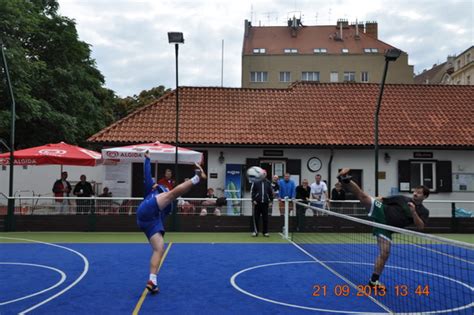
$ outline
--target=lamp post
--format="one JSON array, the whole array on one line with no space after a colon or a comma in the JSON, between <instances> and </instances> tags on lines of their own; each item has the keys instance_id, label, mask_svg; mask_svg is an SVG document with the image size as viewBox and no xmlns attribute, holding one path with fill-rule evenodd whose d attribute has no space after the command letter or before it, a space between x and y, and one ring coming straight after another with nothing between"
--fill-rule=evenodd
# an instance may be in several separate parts
<instances>
[{"instance_id":1,"label":"lamp post","mask_svg":"<svg viewBox=\"0 0 474 315\"><path fill-rule=\"evenodd\" d=\"M382 98L383 93L384 89L385 81L388 69L388 65L390 61L396 61L400 55L401 51L395 48L391 48L386 51L385 56L385 65L382 80L380 87L378 99L375 114L375 133L374 131L375 139L374 143L375 151L375 196L377 197L379 193L378 178L378 159L379 153L378 140L379 134L378 136L379 126L379 115Z\"/></svg>"},{"instance_id":2,"label":"lamp post","mask_svg":"<svg viewBox=\"0 0 474 315\"><path fill-rule=\"evenodd\" d=\"M8 207L7 218L7 223L5 227L7 231L14 231L14 201L13 197L14 161L14 153L15 131L15 118L16 114L15 111L16 107L8 69L7 62L4 51L4 46L3 41L0 40L0 48L2 57L2 61L6 79L6 81L11 102L11 124L10 147L10 157L9 161L10 165L9 191ZM2 143L8 148L5 143L4 143L2 139Z\"/></svg>"},{"instance_id":3,"label":"lamp post","mask_svg":"<svg viewBox=\"0 0 474 315\"><path fill-rule=\"evenodd\" d=\"M178 80L178 56L179 44L184 44L184 38L182 32L168 32L168 37L169 43L175 45L175 52L176 74L176 111L175 142L176 147L175 152L175 167L174 172L175 170L176 185L178 182L178 157L179 135L179 88L178 90L179 85Z\"/></svg>"}]
</instances>

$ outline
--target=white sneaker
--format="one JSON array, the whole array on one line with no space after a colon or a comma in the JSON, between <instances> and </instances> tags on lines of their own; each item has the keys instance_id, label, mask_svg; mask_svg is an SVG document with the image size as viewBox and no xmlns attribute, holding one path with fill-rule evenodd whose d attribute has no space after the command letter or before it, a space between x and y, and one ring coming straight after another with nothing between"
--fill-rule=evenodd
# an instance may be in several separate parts
<instances>
[{"instance_id":1,"label":"white sneaker","mask_svg":"<svg viewBox=\"0 0 474 315\"><path fill-rule=\"evenodd\" d=\"M263 236L265 237L269 237L269 234L268 233L264 233Z\"/></svg>"},{"instance_id":2,"label":"white sneaker","mask_svg":"<svg viewBox=\"0 0 474 315\"><path fill-rule=\"evenodd\" d=\"M258 233L254 232L252 233L252 237L257 237L258 235Z\"/></svg>"}]
</instances>

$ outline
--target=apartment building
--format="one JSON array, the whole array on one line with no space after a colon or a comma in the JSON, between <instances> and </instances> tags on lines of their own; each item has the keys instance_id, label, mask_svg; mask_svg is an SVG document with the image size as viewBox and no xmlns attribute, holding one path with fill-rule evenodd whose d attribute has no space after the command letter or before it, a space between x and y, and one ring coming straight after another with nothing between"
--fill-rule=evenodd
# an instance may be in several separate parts
<instances>
[{"instance_id":1,"label":"apartment building","mask_svg":"<svg viewBox=\"0 0 474 315\"><path fill-rule=\"evenodd\" d=\"M454 71L451 75L451 84L460 85L474 85L474 46L470 47L456 57L454 61Z\"/></svg>"},{"instance_id":2,"label":"apartment building","mask_svg":"<svg viewBox=\"0 0 474 315\"><path fill-rule=\"evenodd\" d=\"M385 62L384 53L387 49L394 47L378 39L378 22L370 22L349 24L347 20L338 20L337 25L313 26L303 26L300 19L293 18L288 21L288 26L253 26L250 21L245 20L245 27L242 56L242 87L259 88L284 88L296 81L339 82L379 83L382 77ZM386 83L413 83L413 66L408 64L408 56L404 51L395 63L391 63Z\"/></svg>"}]
</instances>

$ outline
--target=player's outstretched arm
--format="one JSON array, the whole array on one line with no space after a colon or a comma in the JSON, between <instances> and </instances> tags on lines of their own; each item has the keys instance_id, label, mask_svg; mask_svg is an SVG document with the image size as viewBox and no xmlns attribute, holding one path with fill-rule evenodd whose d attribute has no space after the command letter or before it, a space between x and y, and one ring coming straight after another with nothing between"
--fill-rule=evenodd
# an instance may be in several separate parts
<instances>
[{"instance_id":1,"label":"player's outstretched arm","mask_svg":"<svg viewBox=\"0 0 474 315\"><path fill-rule=\"evenodd\" d=\"M147 150L144 155L145 156L144 167L144 196L147 196L152 190L154 183L151 172L151 164L149 151Z\"/></svg>"}]
</instances>

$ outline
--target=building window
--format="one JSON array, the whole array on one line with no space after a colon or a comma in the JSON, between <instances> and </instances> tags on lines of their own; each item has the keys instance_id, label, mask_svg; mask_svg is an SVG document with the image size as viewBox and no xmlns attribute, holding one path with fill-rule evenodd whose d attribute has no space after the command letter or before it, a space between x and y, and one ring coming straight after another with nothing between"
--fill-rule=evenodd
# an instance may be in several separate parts
<instances>
[{"instance_id":1,"label":"building window","mask_svg":"<svg viewBox=\"0 0 474 315\"><path fill-rule=\"evenodd\" d=\"M251 76L250 81L253 82L267 82L267 78L268 74L267 72L251 72Z\"/></svg>"},{"instance_id":2,"label":"building window","mask_svg":"<svg viewBox=\"0 0 474 315\"><path fill-rule=\"evenodd\" d=\"M344 72L344 81L347 82L355 82L355 72Z\"/></svg>"},{"instance_id":3,"label":"building window","mask_svg":"<svg viewBox=\"0 0 474 315\"><path fill-rule=\"evenodd\" d=\"M367 53L378 53L378 48L364 48L364 52Z\"/></svg>"},{"instance_id":4,"label":"building window","mask_svg":"<svg viewBox=\"0 0 474 315\"><path fill-rule=\"evenodd\" d=\"M367 71L362 71L361 74L361 82L369 82L369 75Z\"/></svg>"},{"instance_id":5,"label":"building window","mask_svg":"<svg viewBox=\"0 0 474 315\"><path fill-rule=\"evenodd\" d=\"M471 55L469 52L466 56L466 64L470 62L471 60Z\"/></svg>"},{"instance_id":6,"label":"building window","mask_svg":"<svg viewBox=\"0 0 474 315\"><path fill-rule=\"evenodd\" d=\"M302 72L302 81L319 81L320 78L319 73L320 72Z\"/></svg>"},{"instance_id":7,"label":"building window","mask_svg":"<svg viewBox=\"0 0 474 315\"><path fill-rule=\"evenodd\" d=\"M470 85L471 82L469 74L466 78L466 84L469 85Z\"/></svg>"},{"instance_id":8,"label":"building window","mask_svg":"<svg viewBox=\"0 0 474 315\"><path fill-rule=\"evenodd\" d=\"M404 161L400 160L398 163L399 189L402 192L406 192L413 191L416 186L421 185L428 187L430 191L445 192L452 192L452 165L451 161L422 161L412 160Z\"/></svg>"},{"instance_id":9,"label":"building window","mask_svg":"<svg viewBox=\"0 0 474 315\"><path fill-rule=\"evenodd\" d=\"M285 72L280 72L279 77L279 81L282 82L291 82L291 73L288 71L283 71Z\"/></svg>"},{"instance_id":10,"label":"building window","mask_svg":"<svg viewBox=\"0 0 474 315\"><path fill-rule=\"evenodd\" d=\"M461 60L458 60L457 63L457 69L456 70L460 69L461 67Z\"/></svg>"},{"instance_id":11,"label":"building window","mask_svg":"<svg viewBox=\"0 0 474 315\"><path fill-rule=\"evenodd\" d=\"M284 53L289 54L293 54L298 53L298 50L294 48L285 48L284 51Z\"/></svg>"},{"instance_id":12,"label":"building window","mask_svg":"<svg viewBox=\"0 0 474 315\"><path fill-rule=\"evenodd\" d=\"M345 54L349 53L349 49L345 48L341 49L341 51L344 55Z\"/></svg>"},{"instance_id":13,"label":"building window","mask_svg":"<svg viewBox=\"0 0 474 315\"><path fill-rule=\"evenodd\" d=\"M336 82L340 81L338 79L338 72L334 71L330 73L330 82Z\"/></svg>"},{"instance_id":14,"label":"building window","mask_svg":"<svg viewBox=\"0 0 474 315\"><path fill-rule=\"evenodd\" d=\"M327 49L325 48L316 48L312 51L315 53L327 53Z\"/></svg>"},{"instance_id":15,"label":"building window","mask_svg":"<svg viewBox=\"0 0 474 315\"><path fill-rule=\"evenodd\" d=\"M264 54L266 53L266 49L264 48L254 48L253 51L254 54Z\"/></svg>"}]
</instances>

